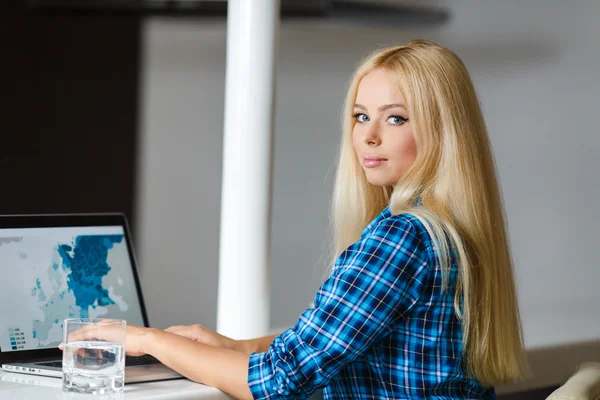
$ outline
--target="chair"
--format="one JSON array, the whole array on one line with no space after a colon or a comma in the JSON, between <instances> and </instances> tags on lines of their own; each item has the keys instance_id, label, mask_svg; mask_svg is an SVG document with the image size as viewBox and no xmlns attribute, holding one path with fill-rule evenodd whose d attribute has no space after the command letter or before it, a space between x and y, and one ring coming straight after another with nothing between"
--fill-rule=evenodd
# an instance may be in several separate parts
<instances>
[{"instance_id":1,"label":"chair","mask_svg":"<svg viewBox=\"0 0 600 400\"><path fill-rule=\"evenodd\" d=\"M579 365L577 371L560 387L553 392L546 400L600 400L600 362L587 362Z\"/></svg>"}]
</instances>

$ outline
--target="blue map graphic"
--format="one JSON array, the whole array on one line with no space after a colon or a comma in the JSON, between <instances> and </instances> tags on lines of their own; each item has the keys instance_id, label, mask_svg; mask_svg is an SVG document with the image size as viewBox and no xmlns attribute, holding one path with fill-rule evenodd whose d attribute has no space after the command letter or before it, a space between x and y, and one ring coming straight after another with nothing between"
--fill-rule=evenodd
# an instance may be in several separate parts
<instances>
[{"instance_id":1,"label":"blue map graphic","mask_svg":"<svg viewBox=\"0 0 600 400\"><path fill-rule=\"evenodd\" d=\"M107 262L108 252L115 244L122 242L124 235L98 235L94 236L77 236L74 249L69 245L59 245L58 252L63 260L63 268L70 271L67 282L69 288L73 293L80 311L80 317L88 318L88 309L96 303L100 306L106 306L115 303L109 296L108 290L102 287L102 279L111 269ZM73 256L69 254L72 250Z\"/></svg>"},{"instance_id":2,"label":"blue map graphic","mask_svg":"<svg viewBox=\"0 0 600 400\"><path fill-rule=\"evenodd\" d=\"M44 313L44 320L35 319L33 326L33 337L38 339L41 344L48 343L54 335L49 333L58 329L60 334L63 318L88 318L91 310L116 304L107 289L102 286L103 278L113 269L108 263L110 250L116 245L124 241L124 234L113 235L86 235L76 236L70 244L59 243L55 248L56 256L47 271L47 281L53 289L51 293L45 293L42 287L40 279L37 278L31 294L37 298Z\"/></svg>"}]
</instances>

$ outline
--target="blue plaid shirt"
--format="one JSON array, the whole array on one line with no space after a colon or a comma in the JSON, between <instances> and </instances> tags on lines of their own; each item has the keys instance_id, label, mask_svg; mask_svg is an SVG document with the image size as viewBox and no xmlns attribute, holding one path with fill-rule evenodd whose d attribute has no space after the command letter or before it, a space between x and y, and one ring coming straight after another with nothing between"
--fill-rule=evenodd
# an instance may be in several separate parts
<instances>
[{"instance_id":1,"label":"blue plaid shirt","mask_svg":"<svg viewBox=\"0 0 600 400\"><path fill-rule=\"evenodd\" d=\"M304 311L294 327L277 336L267 352L250 355L248 383L255 399L284 399L307 398L315 389L323 387L324 399L495 399L495 389L482 387L480 383L467 375L462 354L462 326L455 314L453 304L458 272L454 257L450 271L447 290L442 293L442 271L434 253L431 238L419 220L408 214L393 215L388 207L364 229L359 241L353 244L338 257L331 275L318 290L313 307Z\"/></svg>"}]
</instances>

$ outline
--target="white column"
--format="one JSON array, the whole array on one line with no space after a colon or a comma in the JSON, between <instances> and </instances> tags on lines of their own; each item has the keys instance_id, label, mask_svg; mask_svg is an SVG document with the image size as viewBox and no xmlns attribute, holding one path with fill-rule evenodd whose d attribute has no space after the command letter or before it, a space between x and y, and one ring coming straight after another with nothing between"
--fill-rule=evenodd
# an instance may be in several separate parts
<instances>
[{"instance_id":1,"label":"white column","mask_svg":"<svg viewBox=\"0 0 600 400\"><path fill-rule=\"evenodd\" d=\"M217 325L218 332L236 339L252 338L266 335L269 330L270 299L269 266L272 152L275 66L279 21L279 0L229 0L227 23L227 57L221 212Z\"/></svg>"}]
</instances>

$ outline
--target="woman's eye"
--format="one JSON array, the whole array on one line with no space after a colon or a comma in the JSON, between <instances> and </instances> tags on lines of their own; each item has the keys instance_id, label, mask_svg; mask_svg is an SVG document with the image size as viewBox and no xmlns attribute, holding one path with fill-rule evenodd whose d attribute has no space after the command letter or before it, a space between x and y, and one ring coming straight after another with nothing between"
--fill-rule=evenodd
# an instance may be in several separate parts
<instances>
[{"instance_id":1,"label":"woman's eye","mask_svg":"<svg viewBox=\"0 0 600 400\"><path fill-rule=\"evenodd\" d=\"M408 120L400 116L392 116L388 118L388 122L394 125L401 125L405 123Z\"/></svg>"},{"instance_id":2,"label":"woman's eye","mask_svg":"<svg viewBox=\"0 0 600 400\"><path fill-rule=\"evenodd\" d=\"M354 118L356 118L358 122L365 122L369 121L369 117L367 115L360 113L358 113L354 115Z\"/></svg>"}]
</instances>

